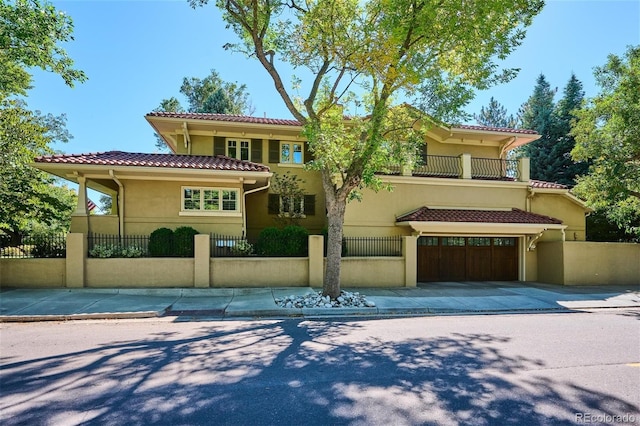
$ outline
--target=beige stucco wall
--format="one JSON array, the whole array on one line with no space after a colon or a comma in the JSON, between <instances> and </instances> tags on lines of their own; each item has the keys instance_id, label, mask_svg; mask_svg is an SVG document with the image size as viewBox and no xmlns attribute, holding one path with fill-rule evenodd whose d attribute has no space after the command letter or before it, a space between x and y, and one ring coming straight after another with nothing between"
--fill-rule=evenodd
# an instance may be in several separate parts
<instances>
[{"instance_id":1,"label":"beige stucco wall","mask_svg":"<svg viewBox=\"0 0 640 426\"><path fill-rule=\"evenodd\" d=\"M278 287L303 287L308 285L309 269L309 258L256 258L246 257L244 258L212 258L210 262L210 278L212 287L267 287L271 286Z\"/></svg>"},{"instance_id":2,"label":"beige stucco wall","mask_svg":"<svg viewBox=\"0 0 640 426\"><path fill-rule=\"evenodd\" d=\"M0 259L0 287L41 288L59 288L65 286L65 271L66 259Z\"/></svg>"},{"instance_id":3,"label":"beige stucco wall","mask_svg":"<svg viewBox=\"0 0 640 426\"><path fill-rule=\"evenodd\" d=\"M109 234L114 235L118 234L119 223L119 219L117 215L89 215L89 230L91 233L104 234Z\"/></svg>"},{"instance_id":4,"label":"beige stucco wall","mask_svg":"<svg viewBox=\"0 0 640 426\"><path fill-rule=\"evenodd\" d=\"M161 287L192 287L194 282L194 258L149 258L127 259L96 259L90 258L86 260L85 287L114 287L118 288Z\"/></svg>"},{"instance_id":5,"label":"beige stucco wall","mask_svg":"<svg viewBox=\"0 0 640 426\"><path fill-rule=\"evenodd\" d=\"M351 258L343 258L341 266L341 285L344 287L405 287L405 261L404 257L353 257Z\"/></svg>"},{"instance_id":6,"label":"beige stucco wall","mask_svg":"<svg viewBox=\"0 0 640 426\"><path fill-rule=\"evenodd\" d=\"M368 189L363 192L363 198L361 202L353 201L348 204L345 217L345 235L350 236L394 235L409 235L411 231L409 227L399 227L395 225L396 217L424 206L435 208L475 208L480 209L503 208L519 208L524 209L527 191L523 185L515 183L500 183L457 180L453 183L447 184L448 179L424 178L411 178L407 179L391 179L394 186L392 191L382 190L377 193Z\"/></svg>"},{"instance_id":7,"label":"beige stucco wall","mask_svg":"<svg viewBox=\"0 0 640 426\"><path fill-rule=\"evenodd\" d=\"M124 234L131 235L148 235L156 229L162 227L174 229L181 226L191 226L201 233L219 233L229 235L241 235L242 229L242 218L239 211L236 216L223 215L209 216L188 216L180 215L181 205L181 190L182 186L208 187L212 186L242 189L239 184L235 186L227 184L205 184L201 182L193 182L126 180L122 180L125 190L125 213ZM239 196L242 198L242 191Z\"/></svg>"},{"instance_id":8,"label":"beige stucco wall","mask_svg":"<svg viewBox=\"0 0 640 426\"><path fill-rule=\"evenodd\" d=\"M586 238L585 209L574 201L564 195L560 194L544 193L536 192L531 199L531 211L536 213L553 217L562 220L563 224L567 226L565 233L565 239L568 241L584 241ZM549 241L562 239L561 234L557 233L549 232L541 237L541 241Z\"/></svg>"},{"instance_id":9,"label":"beige stucco wall","mask_svg":"<svg viewBox=\"0 0 640 426\"><path fill-rule=\"evenodd\" d=\"M551 241L549 242L539 242L536 247L538 272L537 275L537 281L546 283L557 284L564 284L564 274L563 241Z\"/></svg>"},{"instance_id":10,"label":"beige stucco wall","mask_svg":"<svg viewBox=\"0 0 640 426\"><path fill-rule=\"evenodd\" d=\"M432 138L427 137L427 154L430 155L457 156L464 154L469 154L473 157L488 158L499 158L500 151L498 147L492 146L471 145L470 142L479 143L479 140L467 140L466 143L442 143Z\"/></svg>"}]
</instances>

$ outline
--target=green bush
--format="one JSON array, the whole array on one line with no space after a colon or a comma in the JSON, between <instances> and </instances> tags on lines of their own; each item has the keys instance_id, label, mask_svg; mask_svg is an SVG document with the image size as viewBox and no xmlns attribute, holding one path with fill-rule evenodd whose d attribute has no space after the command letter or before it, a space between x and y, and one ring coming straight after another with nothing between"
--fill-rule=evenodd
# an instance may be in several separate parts
<instances>
[{"instance_id":1,"label":"green bush","mask_svg":"<svg viewBox=\"0 0 640 426\"><path fill-rule=\"evenodd\" d=\"M150 255L154 257L165 257L173 255L174 235L174 231L167 228L158 228L150 234L148 247Z\"/></svg>"},{"instance_id":2,"label":"green bush","mask_svg":"<svg viewBox=\"0 0 640 426\"><path fill-rule=\"evenodd\" d=\"M285 227L281 232L281 237L284 244L283 256L308 256L308 231L304 228L299 226L291 225Z\"/></svg>"},{"instance_id":3,"label":"green bush","mask_svg":"<svg viewBox=\"0 0 640 426\"><path fill-rule=\"evenodd\" d=\"M256 245L256 251L258 255L267 256L279 256L284 250L284 245L281 236L280 228L272 227L268 227L263 229L259 235Z\"/></svg>"},{"instance_id":4,"label":"green bush","mask_svg":"<svg viewBox=\"0 0 640 426\"><path fill-rule=\"evenodd\" d=\"M240 256L248 256L252 254L254 249L253 245L251 244L246 240L242 240L233 245L230 250L233 255Z\"/></svg>"},{"instance_id":5,"label":"green bush","mask_svg":"<svg viewBox=\"0 0 640 426\"><path fill-rule=\"evenodd\" d=\"M195 249L195 241L194 236L200 233L192 227L183 226L178 228L174 232L174 246L173 255L180 257L193 257Z\"/></svg>"},{"instance_id":6,"label":"green bush","mask_svg":"<svg viewBox=\"0 0 640 426\"><path fill-rule=\"evenodd\" d=\"M140 247L133 245L126 247L122 247L117 244L98 244L93 247L89 253L91 257L100 258L138 258L144 256L144 250Z\"/></svg>"}]
</instances>

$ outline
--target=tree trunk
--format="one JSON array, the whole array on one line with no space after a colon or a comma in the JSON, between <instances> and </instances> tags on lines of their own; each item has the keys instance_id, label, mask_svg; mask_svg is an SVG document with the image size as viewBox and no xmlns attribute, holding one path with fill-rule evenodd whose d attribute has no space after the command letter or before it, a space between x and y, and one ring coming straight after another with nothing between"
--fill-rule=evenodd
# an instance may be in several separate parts
<instances>
[{"instance_id":1,"label":"tree trunk","mask_svg":"<svg viewBox=\"0 0 640 426\"><path fill-rule=\"evenodd\" d=\"M328 225L327 260L323 284L323 295L328 296L332 299L339 297L341 292L341 283L340 279L344 215L345 215L347 197L343 193L343 188L338 189L331 183L331 177L328 172L323 170L322 173L325 190Z\"/></svg>"}]
</instances>

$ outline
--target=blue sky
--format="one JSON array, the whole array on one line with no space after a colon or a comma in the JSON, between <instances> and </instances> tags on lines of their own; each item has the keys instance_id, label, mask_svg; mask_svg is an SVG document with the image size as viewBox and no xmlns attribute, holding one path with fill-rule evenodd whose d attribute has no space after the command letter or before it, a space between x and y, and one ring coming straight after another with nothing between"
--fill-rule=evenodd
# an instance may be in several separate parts
<instances>
[{"instance_id":1,"label":"blue sky","mask_svg":"<svg viewBox=\"0 0 640 426\"><path fill-rule=\"evenodd\" d=\"M27 99L29 106L45 113L67 114L67 128L75 138L68 143L54 146L65 153L75 153L117 150L136 152L154 152L155 139L151 128L144 119L144 115L154 109L164 97L177 96L184 76L205 77L212 68L217 70L223 79L246 84L257 116L289 118L289 114L263 69L256 61L221 49L226 42L234 41L234 35L224 27L218 11L212 6L192 10L185 0L159 1L80 1L53 1L54 6L72 16L75 26L74 41L65 45L69 54L89 77L88 81L71 89L57 75L36 71L34 75L34 87ZM606 1L574 0L548 0L544 10L535 19L522 46L507 59L503 66L521 68L519 76L509 83L478 94L466 110L477 113L492 95L514 115L531 93L538 75L543 73L560 94L572 72L583 82L587 97L598 93L593 77L593 68L605 64L608 53L622 54L628 45L640 45L640 0L610 0Z\"/></svg>"}]
</instances>

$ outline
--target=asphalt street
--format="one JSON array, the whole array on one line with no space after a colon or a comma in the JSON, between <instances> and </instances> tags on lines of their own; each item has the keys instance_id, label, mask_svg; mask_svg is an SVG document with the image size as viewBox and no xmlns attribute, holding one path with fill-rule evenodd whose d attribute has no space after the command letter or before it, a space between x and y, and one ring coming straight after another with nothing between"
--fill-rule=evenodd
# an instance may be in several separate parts
<instances>
[{"instance_id":1,"label":"asphalt street","mask_svg":"<svg viewBox=\"0 0 640 426\"><path fill-rule=\"evenodd\" d=\"M615 309L596 312L425 317L385 319L296 319L249 321L166 318L0 324L0 423L4 425L74 425L79 424L146 425L228 424L233 425L490 425L499 424L558 425L597 423L640 424L640 309Z\"/></svg>"}]
</instances>

